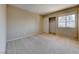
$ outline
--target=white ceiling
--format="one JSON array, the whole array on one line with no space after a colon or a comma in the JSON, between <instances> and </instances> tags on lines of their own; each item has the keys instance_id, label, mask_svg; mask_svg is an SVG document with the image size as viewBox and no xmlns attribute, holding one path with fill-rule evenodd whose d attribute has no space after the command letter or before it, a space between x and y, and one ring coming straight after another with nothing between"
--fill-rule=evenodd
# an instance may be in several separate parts
<instances>
[{"instance_id":1,"label":"white ceiling","mask_svg":"<svg viewBox=\"0 0 79 59\"><path fill-rule=\"evenodd\" d=\"M49 13L53 12L67 8L72 7L77 5L75 4L13 4L11 5L22 9L23 9L27 10L31 12L32 12L43 15Z\"/></svg>"}]
</instances>

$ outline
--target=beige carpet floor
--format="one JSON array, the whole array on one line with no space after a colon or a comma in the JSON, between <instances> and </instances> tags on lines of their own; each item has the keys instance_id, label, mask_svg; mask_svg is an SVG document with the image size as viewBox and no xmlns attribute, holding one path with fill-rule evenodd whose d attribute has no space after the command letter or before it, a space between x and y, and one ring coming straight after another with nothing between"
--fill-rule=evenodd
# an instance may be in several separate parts
<instances>
[{"instance_id":1,"label":"beige carpet floor","mask_svg":"<svg viewBox=\"0 0 79 59\"><path fill-rule=\"evenodd\" d=\"M16 40L7 42L7 46L6 51L7 54L78 54L79 52L79 42L77 40L68 38L55 35L43 33L43 34L34 35L26 38Z\"/></svg>"}]
</instances>

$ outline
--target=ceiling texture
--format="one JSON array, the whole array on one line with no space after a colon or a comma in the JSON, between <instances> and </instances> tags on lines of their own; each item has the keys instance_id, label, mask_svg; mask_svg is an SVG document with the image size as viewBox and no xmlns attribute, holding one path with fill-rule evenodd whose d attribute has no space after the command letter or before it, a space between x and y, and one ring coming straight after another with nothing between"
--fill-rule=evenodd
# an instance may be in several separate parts
<instances>
[{"instance_id":1,"label":"ceiling texture","mask_svg":"<svg viewBox=\"0 0 79 59\"><path fill-rule=\"evenodd\" d=\"M44 15L52 12L52 13L60 10L72 7L78 5L76 4L11 4L12 6L17 7L22 9L27 10L34 13L41 14L39 15Z\"/></svg>"}]
</instances>

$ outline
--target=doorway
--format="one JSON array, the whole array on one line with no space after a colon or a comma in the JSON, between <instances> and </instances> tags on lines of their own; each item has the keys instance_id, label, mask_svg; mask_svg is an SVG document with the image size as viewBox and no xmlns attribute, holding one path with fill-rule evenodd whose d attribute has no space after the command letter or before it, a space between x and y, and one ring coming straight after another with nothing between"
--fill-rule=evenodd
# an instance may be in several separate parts
<instances>
[{"instance_id":1,"label":"doorway","mask_svg":"<svg viewBox=\"0 0 79 59\"><path fill-rule=\"evenodd\" d=\"M50 17L49 20L49 33L54 34L56 34L56 17Z\"/></svg>"}]
</instances>

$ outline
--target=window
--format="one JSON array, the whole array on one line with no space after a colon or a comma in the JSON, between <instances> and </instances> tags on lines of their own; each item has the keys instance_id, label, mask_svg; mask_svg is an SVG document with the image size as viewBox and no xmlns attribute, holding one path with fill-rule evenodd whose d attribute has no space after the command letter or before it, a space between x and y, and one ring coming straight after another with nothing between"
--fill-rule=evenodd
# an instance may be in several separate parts
<instances>
[{"instance_id":1,"label":"window","mask_svg":"<svg viewBox=\"0 0 79 59\"><path fill-rule=\"evenodd\" d=\"M71 28L75 28L75 14L71 14L73 15L70 15L58 17L58 27L66 27Z\"/></svg>"},{"instance_id":2,"label":"window","mask_svg":"<svg viewBox=\"0 0 79 59\"><path fill-rule=\"evenodd\" d=\"M75 27L75 15L74 14L72 15L68 15L67 18L66 23L67 23L66 27L70 27L73 28Z\"/></svg>"},{"instance_id":3,"label":"window","mask_svg":"<svg viewBox=\"0 0 79 59\"><path fill-rule=\"evenodd\" d=\"M66 27L65 24L65 16L61 16L63 17L59 17L58 20L58 27Z\"/></svg>"}]
</instances>

